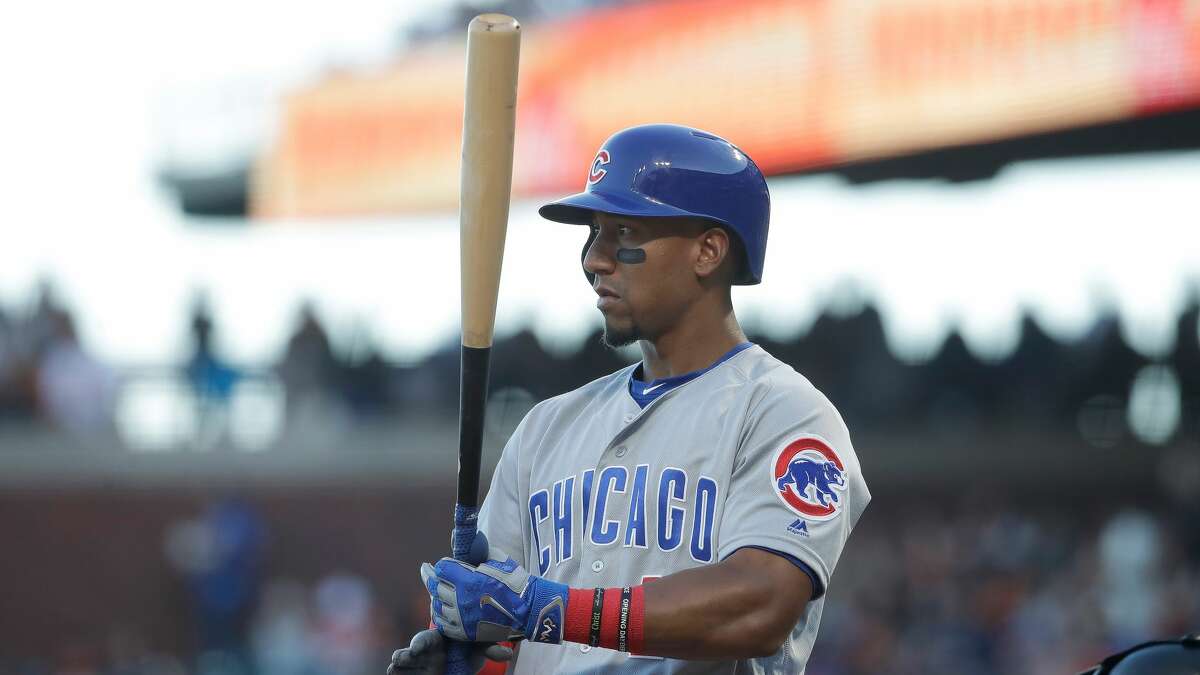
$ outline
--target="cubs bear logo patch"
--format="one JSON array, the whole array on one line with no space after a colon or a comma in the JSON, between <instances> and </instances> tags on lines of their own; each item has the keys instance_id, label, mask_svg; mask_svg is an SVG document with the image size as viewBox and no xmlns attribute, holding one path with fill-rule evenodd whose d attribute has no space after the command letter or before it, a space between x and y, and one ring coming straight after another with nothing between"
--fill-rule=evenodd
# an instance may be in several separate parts
<instances>
[{"instance_id":1,"label":"cubs bear logo patch","mask_svg":"<svg viewBox=\"0 0 1200 675\"><path fill-rule=\"evenodd\" d=\"M843 503L840 493L845 491L847 483L847 473L841 459L828 443L821 439L809 436L797 439L787 444L777 455L772 474L772 486L780 500L797 514L809 520L825 520L835 517L841 510Z\"/></svg>"}]
</instances>

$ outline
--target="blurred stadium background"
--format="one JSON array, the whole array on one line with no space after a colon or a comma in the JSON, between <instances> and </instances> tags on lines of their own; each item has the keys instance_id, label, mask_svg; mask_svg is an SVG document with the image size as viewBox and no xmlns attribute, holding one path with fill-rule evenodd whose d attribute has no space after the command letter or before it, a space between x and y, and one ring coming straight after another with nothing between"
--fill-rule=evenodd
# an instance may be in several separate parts
<instances>
[{"instance_id":1,"label":"blurred stadium background","mask_svg":"<svg viewBox=\"0 0 1200 675\"><path fill-rule=\"evenodd\" d=\"M875 496L835 575L809 675L1069 673L1140 640L1200 630L1200 3L1195 0L960 0L351 2L326 7L227 2L18 7L4 9L3 213L0 245L0 674L381 674L388 655L428 618L415 565L443 554L453 497L457 363L456 199L466 21L481 11L511 12L525 23L512 222L501 294L486 459L490 470L507 435L530 405L635 360L597 344L600 323L577 265L583 231L539 221L534 210L544 197L575 190L596 147L610 132L638 122L675 121L705 128L737 141L772 175L773 219L764 285L735 292L739 314L756 341L806 374L844 413Z\"/></svg>"}]
</instances>

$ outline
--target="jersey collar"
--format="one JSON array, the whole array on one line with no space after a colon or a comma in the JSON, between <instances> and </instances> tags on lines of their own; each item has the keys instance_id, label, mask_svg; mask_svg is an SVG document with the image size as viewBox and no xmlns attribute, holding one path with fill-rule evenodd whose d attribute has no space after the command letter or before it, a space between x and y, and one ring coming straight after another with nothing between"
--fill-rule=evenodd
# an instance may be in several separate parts
<instances>
[{"instance_id":1,"label":"jersey collar","mask_svg":"<svg viewBox=\"0 0 1200 675\"><path fill-rule=\"evenodd\" d=\"M630 372L628 385L627 389L630 395L641 408L645 408L650 403L664 393L670 391L718 366L747 348L752 347L754 343L748 341L739 344L724 354L708 367L680 375L643 382L637 376L643 369L643 364L639 364Z\"/></svg>"}]
</instances>

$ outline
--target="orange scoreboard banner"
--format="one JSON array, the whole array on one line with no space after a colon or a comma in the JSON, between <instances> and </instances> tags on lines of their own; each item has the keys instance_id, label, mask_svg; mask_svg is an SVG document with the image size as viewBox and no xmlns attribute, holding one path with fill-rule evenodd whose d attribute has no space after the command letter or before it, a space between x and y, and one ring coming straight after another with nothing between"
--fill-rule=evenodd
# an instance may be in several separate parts
<instances>
[{"instance_id":1,"label":"orange scoreboard banner","mask_svg":"<svg viewBox=\"0 0 1200 675\"><path fill-rule=\"evenodd\" d=\"M618 129L639 123L674 122L703 128L735 141L770 175L1115 120L1200 104L1200 0L669 0L599 10L528 28L523 38L513 188L517 197L582 190L586 170L602 140ZM252 171L251 210L259 218L377 214L452 208L457 201L465 66L465 41L426 44L378 72L337 75L286 97L279 135Z\"/></svg>"}]
</instances>

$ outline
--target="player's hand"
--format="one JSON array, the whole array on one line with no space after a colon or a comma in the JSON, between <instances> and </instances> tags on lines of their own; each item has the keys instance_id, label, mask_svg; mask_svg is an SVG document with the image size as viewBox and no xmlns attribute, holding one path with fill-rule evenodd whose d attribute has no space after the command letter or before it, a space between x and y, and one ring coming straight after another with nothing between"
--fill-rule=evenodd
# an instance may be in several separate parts
<instances>
[{"instance_id":1,"label":"player's hand","mask_svg":"<svg viewBox=\"0 0 1200 675\"><path fill-rule=\"evenodd\" d=\"M454 640L478 642L494 642L525 638L531 641L556 644L561 642L569 587L530 574L502 551L494 548L490 554L492 558L477 566L450 558L442 558L436 565L422 564L421 575L432 600L433 620L443 635Z\"/></svg>"},{"instance_id":2,"label":"player's hand","mask_svg":"<svg viewBox=\"0 0 1200 675\"><path fill-rule=\"evenodd\" d=\"M446 651L447 640L434 628L417 633L412 639L409 646L396 651L387 670L388 675L399 673L420 673L426 675L442 675L445 669ZM501 662L507 662L513 658L515 652L509 647L493 643L475 643L470 645L469 672L476 673L484 666L485 659Z\"/></svg>"}]
</instances>

